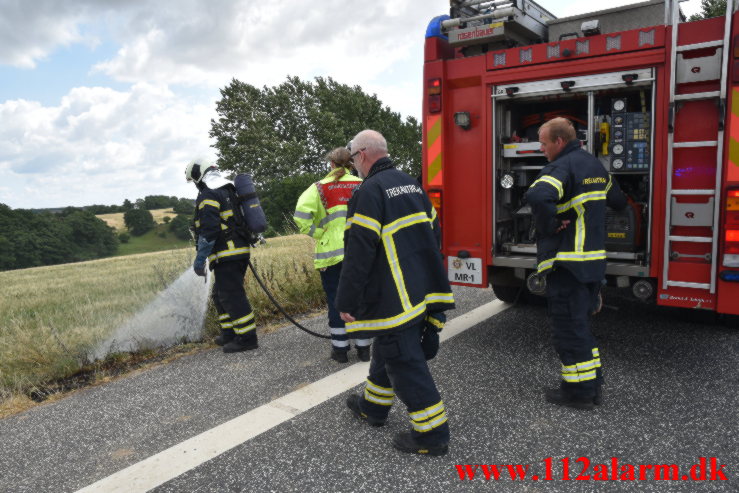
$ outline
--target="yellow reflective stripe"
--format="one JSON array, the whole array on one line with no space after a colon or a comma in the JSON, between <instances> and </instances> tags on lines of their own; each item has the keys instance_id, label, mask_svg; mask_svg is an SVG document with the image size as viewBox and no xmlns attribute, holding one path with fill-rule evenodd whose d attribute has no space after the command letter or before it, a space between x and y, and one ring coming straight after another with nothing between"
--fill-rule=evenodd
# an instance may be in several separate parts
<instances>
[{"instance_id":1,"label":"yellow reflective stripe","mask_svg":"<svg viewBox=\"0 0 739 493\"><path fill-rule=\"evenodd\" d=\"M578 204L574 206L577 213L576 225L575 246L575 252L582 252L584 248L586 232L585 223L585 212L583 204Z\"/></svg>"},{"instance_id":2,"label":"yellow reflective stripe","mask_svg":"<svg viewBox=\"0 0 739 493\"><path fill-rule=\"evenodd\" d=\"M394 396L394 392L393 388L388 388L377 385L372 382L367 378L365 385L366 388L371 390L375 394L387 396Z\"/></svg>"},{"instance_id":3,"label":"yellow reflective stripe","mask_svg":"<svg viewBox=\"0 0 739 493\"><path fill-rule=\"evenodd\" d=\"M220 224L221 230L227 230L228 228L226 224L222 223Z\"/></svg>"},{"instance_id":4,"label":"yellow reflective stripe","mask_svg":"<svg viewBox=\"0 0 739 493\"><path fill-rule=\"evenodd\" d=\"M421 212L402 217L382 227L382 236L386 254L398 295L404 310L408 311L412 309L412 305L406 288L403 274L394 241L392 235L401 229L417 224L431 220L425 212Z\"/></svg>"},{"instance_id":5,"label":"yellow reflective stripe","mask_svg":"<svg viewBox=\"0 0 739 493\"><path fill-rule=\"evenodd\" d=\"M612 177L609 173L608 179L608 183L605 189L606 194L611 188L612 186Z\"/></svg>"},{"instance_id":6,"label":"yellow reflective stripe","mask_svg":"<svg viewBox=\"0 0 739 493\"><path fill-rule=\"evenodd\" d=\"M402 305L404 310L408 310L412 308L408 293L405 287L405 283L404 278L393 239L391 235L383 235L383 242L385 249L388 262L395 285Z\"/></svg>"},{"instance_id":7,"label":"yellow reflective stripe","mask_svg":"<svg viewBox=\"0 0 739 493\"><path fill-rule=\"evenodd\" d=\"M412 421L412 426L414 430L421 433L430 431L435 428L447 422L447 416L445 412L442 412L440 415L429 421L425 423L421 424Z\"/></svg>"},{"instance_id":8,"label":"yellow reflective stripe","mask_svg":"<svg viewBox=\"0 0 739 493\"><path fill-rule=\"evenodd\" d=\"M589 201L596 200L606 200L606 191L595 191L581 194L575 197L569 201L563 204L557 205L557 215L567 211L571 208Z\"/></svg>"},{"instance_id":9,"label":"yellow reflective stripe","mask_svg":"<svg viewBox=\"0 0 739 493\"><path fill-rule=\"evenodd\" d=\"M251 312L250 313L236 320L233 320L233 324L237 325L239 324L243 324L253 319L254 319L254 314L255 313Z\"/></svg>"},{"instance_id":10,"label":"yellow reflective stripe","mask_svg":"<svg viewBox=\"0 0 739 493\"><path fill-rule=\"evenodd\" d=\"M233 210L228 210L220 212L220 217L225 220L232 216L233 216Z\"/></svg>"},{"instance_id":11,"label":"yellow reflective stripe","mask_svg":"<svg viewBox=\"0 0 739 493\"><path fill-rule=\"evenodd\" d=\"M549 184L557 190L558 194L558 200L562 198L564 194L563 189L563 185L561 181L554 177L547 175L545 175L536 180L530 187L531 188L540 182Z\"/></svg>"},{"instance_id":12,"label":"yellow reflective stripe","mask_svg":"<svg viewBox=\"0 0 739 493\"><path fill-rule=\"evenodd\" d=\"M437 213L435 207L432 206L431 209L431 221L433 222L437 217Z\"/></svg>"},{"instance_id":13,"label":"yellow reflective stripe","mask_svg":"<svg viewBox=\"0 0 739 493\"><path fill-rule=\"evenodd\" d=\"M436 327L440 330L442 330L444 326L444 323L431 316L427 316L425 321L427 321Z\"/></svg>"},{"instance_id":14,"label":"yellow reflective stripe","mask_svg":"<svg viewBox=\"0 0 739 493\"><path fill-rule=\"evenodd\" d=\"M218 320L222 320L230 318L229 314L221 314L223 315L219 315Z\"/></svg>"},{"instance_id":15,"label":"yellow reflective stripe","mask_svg":"<svg viewBox=\"0 0 739 493\"><path fill-rule=\"evenodd\" d=\"M225 250L209 256L209 260L214 259L218 259L231 256L242 254L246 254L250 252L250 247L241 248L230 250Z\"/></svg>"},{"instance_id":16,"label":"yellow reflective stripe","mask_svg":"<svg viewBox=\"0 0 739 493\"><path fill-rule=\"evenodd\" d=\"M439 401L439 402L433 405L419 411L409 412L409 415L412 421L422 421L432 417L436 415L440 412L444 411L444 406L443 401Z\"/></svg>"},{"instance_id":17,"label":"yellow reflective stripe","mask_svg":"<svg viewBox=\"0 0 739 493\"><path fill-rule=\"evenodd\" d=\"M379 235L381 235L381 224L376 220L367 216L360 214L354 214L347 222L346 230L351 224L355 224L363 226L375 232Z\"/></svg>"},{"instance_id":18,"label":"yellow reflective stripe","mask_svg":"<svg viewBox=\"0 0 739 493\"><path fill-rule=\"evenodd\" d=\"M365 388L364 398L368 401L379 405L390 406L393 404L394 397L382 397L374 395Z\"/></svg>"},{"instance_id":19,"label":"yellow reflective stripe","mask_svg":"<svg viewBox=\"0 0 739 493\"><path fill-rule=\"evenodd\" d=\"M382 235L391 235L400 229L411 226L420 222L430 221L430 219L425 212L421 212L402 217L382 227Z\"/></svg>"},{"instance_id":20,"label":"yellow reflective stripe","mask_svg":"<svg viewBox=\"0 0 739 493\"><path fill-rule=\"evenodd\" d=\"M537 269L539 273L552 268L555 261L586 261L606 259L606 250L597 250L599 251L581 252L558 252L556 257L545 260L539 263Z\"/></svg>"},{"instance_id":21,"label":"yellow reflective stripe","mask_svg":"<svg viewBox=\"0 0 739 493\"><path fill-rule=\"evenodd\" d=\"M195 227L198 228L200 227L200 220L196 220L195 223Z\"/></svg>"},{"instance_id":22,"label":"yellow reflective stripe","mask_svg":"<svg viewBox=\"0 0 739 493\"><path fill-rule=\"evenodd\" d=\"M424 312L428 303L454 303L453 293L433 293L426 296L424 300L410 310L389 318L370 320L363 320L346 323L347 333L351 333L359 331L382 330L399 326L411 320Z\"/></svg>"},{"instance_id":23,"label":"yellow reflective stripe","mask_svg":"<svg viewBox=\"0 0 739 493\"><path fill-rule=\"evenodd\" d=\"M599 357L594 359L569 365L562 365L562 379L568 382L579 382L591 380L596 378L596 369L601 366Z\"/></svg>"},{"instance_id":24,"label":"yellow reflective stripe","mask_svg":"<svg viewBox=\"0 0 739 493\"><path fill-rule=\"evenodd\" d=\"M430 293L425 296L425 301L428 303L454 303L454 298L453 293Z\"/></svg>"},{"instance_id":25,"label":"yellow reflective stripe","mask_svg":"<svg viewBox=\"0 0 739 493\"><path fill-rule=\"evenodd\" d=\"M208 199L205 199L200 203L198 209L202 209L207 205L214 207L220 210L220 203L216 201Z\"/></svg>"},{"instance_id":26,"label":"yellow reflective stripe","mask_svg":"<svg viewBox=\"0 0 739 493\"><path fill-rule=\"evenodd\" d=\"M597 358L598 356L599 358L599 349L597 348L593 348L592 351L593 356Z\"/></svg>"},{"instance_id":27,"label":"yellow reflective stripe","mask_svg":"<svg viewBox=\"0 0 739 493\"><path fill-rule=\"evenodd\" d=\"M251 323L245 327L239 328L234 327L234 332L241 335L256 329L256 327L255 323Z\"/></svg>"}]
</instances>

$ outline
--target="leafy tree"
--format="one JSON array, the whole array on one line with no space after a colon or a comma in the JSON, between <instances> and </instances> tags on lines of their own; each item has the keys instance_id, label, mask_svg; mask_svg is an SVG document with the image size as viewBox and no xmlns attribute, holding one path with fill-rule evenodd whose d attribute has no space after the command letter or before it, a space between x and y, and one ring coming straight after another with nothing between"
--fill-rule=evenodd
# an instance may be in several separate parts
<instances>
[{"instance_id":1,"label":"leafy tree","mask_svg":"<svg viewBox=\"0 0 739 493\"><path fill-rule=\"evenodd\" d=\"M146 196L143 200L144 208L148 210L162 209L174 206L172 198L175 202L177 201L176 197L169 197L162 195L154 195L150 196Z\"/></svg>"},{"instance_id":2,"label":"leafy tree","mask_svg":"<svg viewBox=\"0 0 739 493\"><path fill-rule=\"evenodd\" d=\"M179 198L176 203L172 206L175 213L180 214L192 215L194 211L194 200L183 198Z\"/></svg>"},{"instance_id":3,"label":"leafy tree","mask_svg":"<svg viewBox=\"0 0 739 493\"><path fill-rule=\"evenodd\" d=\"M190 229L191 223L191 217L183 214L178 214L169 224L169 228L172 233L179 239L183 240L187 240L191 239Z\"/></svg>"},{"instance_id":4,"label":"leafy tree","mask_svg":"<svg viewBox=\"0 0 739 493\"><path fill-rule=\"evenodd\" d=\"M701 12L693 15L688 20L693 21L715 17L724 16L726 12L726 0L701 0Z\"/></svg>"},{"instance_id":5,"label":"leafy tree","mask_svg":"<svg viewBox=\"0 0 739 493\"><path fill-rule=\"evenodd\" d=\"M35 212L31 210L13 210L0 203L0 270L15 269L85 260L110 255L116 251L118 243L114 230L90 212L76 208L66 208L55 214L48 212Z\"/></svg>"},{"instance_id":6,"label":"leafy tree","mask_svg":"<svg viewBox=\"0 0 739 493\"><path fill-rule=\"evenodd\" d=\"M131 235L129 233L125 232L121 232L118 236L120 243L128 243L130 240Z\"/></svg>"},{"instance_id":7,"label":"leafy tree","mask_svg":"<svg viewBox=\"0 0 739 493\"><path fill-rule=\"evenodd\" d=\"M140 236L144 234L155 226L155 223L152 214L148 210L141 208L133 209L124 213L124 223L132 235L136 236Z\"/></svg>"},{"instance_id":8,"label":"leafy tree","mask_svg":"<svg viewBox=\"0 0 739 493\"><path fill-rule=\"evenodd\" d=\"M122 208L123 212L125 212L134 208L134 204L130 201L131 200L125 199L123 203Z\"/></svg>"},{"instance_id":9,"label":"leafy tree","mask_svg":"<svg viewBox=\"0 0 739 493\"><path fill-rule=\"evenodd\" d=\"M68 228L71 242L77 247L72 260L78 261L87 260L112 255L118 249L118 239L115 233L115 229L109 226L102 220L98 218L89 211L76 211L64 217L65 226Z\"/></svg>"}]
</instances>

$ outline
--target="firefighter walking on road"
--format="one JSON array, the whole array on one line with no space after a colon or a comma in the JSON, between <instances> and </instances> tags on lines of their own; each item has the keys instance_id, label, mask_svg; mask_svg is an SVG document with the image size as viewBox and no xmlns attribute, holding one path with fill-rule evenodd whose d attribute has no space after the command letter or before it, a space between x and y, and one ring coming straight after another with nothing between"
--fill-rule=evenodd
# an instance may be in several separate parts
<instances>
[{"instance_id":1,"label":"firefighter walking on road","mask_svg":"<svg viewBox=\"0 0 739 493\"><path fill-rule=\"evenodd\" d=\"M582 409L593 409L594 405L601 403L602 370L599 350L589 324L589 316L594 311L606 270L605 231L606 205L620 211L627 205L626 197L598 159L583 150L571 123L563 118L555 118L545 123L539 130L541 150L550 162L542 171L526 193L526 199L532 208L536 230L538 273L546 276L546 290L554 344L562 363L560 388L546 390L545 399L551 403Z\"/></svg>"},{"instance_id":2,"label":"firefighter walking on road","mask_svg":"<svg viewBox=\"0 0 739 493\"><path fill-rule=\"evenodd\" d=\"M315 241L314 267L319 271L323 287L327 297L329 330L332 344L331 358L340 363L347 363L350 345L345 326L334 304L344 257L344 231L346 223L347 204L355 189L362 181L349 173L351 167L349 150L341 146L328 153L326 157L332 169L326 177L308 187L299 197L293 218L301 233L311 236ZM354 339L360 361L370 361L370 339Z\"/></svg>"},{"instance_id":3,"label":"firefighter walking on road","mask_svg":"<svg viewBox=\"0 0 739 493\"><path fill-rule=\"evenodd\" d=\"M352 140L351 149L354 166L364 181L355 191L349 203L345 240L345 257L335 303L351 337L374 337L370 367L363 395L351 395L346 403L355 416L373 426L383 426L396 395L406 405L412 425L411 431L395 435L392 445L402 452L443 456L448 451L449 433L446 411L426 361L435 355L439 344L438 332L443 326L443 312L455 306L439 248L440 230L435 210L416 180L395 168L388 156L386 140L377 131L363 130Z\"/></svg>"},{"instance_id":4,"label":"firefighter walking on road","mask_svg":"<svg viewBox=\"0 0 739 493\"><path fill-rule=\"evenodd\" d=\"M212 298L217 310L221 333L215 342L223 347L225 354L255 349L258 347L255 318L244 288L244 282L250 254L249 242L236 227L231 196L226 187L232 186L231 182L222 177L217 167L201 160L197 160L188 164L185 173L187 181L193 181L199 190L195 211L195 231L197 235L197 252L193 267L196 274L200 276L206 276L206 258L215 276Z\"/></svg>"}]
</instances>

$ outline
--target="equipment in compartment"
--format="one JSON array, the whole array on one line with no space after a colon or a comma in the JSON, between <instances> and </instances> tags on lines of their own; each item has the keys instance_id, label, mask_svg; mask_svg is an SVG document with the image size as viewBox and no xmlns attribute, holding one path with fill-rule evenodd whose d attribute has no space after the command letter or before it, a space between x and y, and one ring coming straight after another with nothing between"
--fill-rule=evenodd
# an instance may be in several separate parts
<instances>
[{"instance_id":1,"label":"equipment in compartment","mask_svg":"<svg viewBox=\"0 0 739 493\"><path fill-rule=\"evenodd\" d=\"M624 97L611 99L611 119L609 171L614 172L645 172L649 170L651 161L650 150L650 120L651 116L649 112L627 112L628 106L628 99Z\"/></svg>"},{"instance_id":2,"label":"equipment in compartment","mask_svg":"<svg viewBox=\"0 0 739 493\"><path fill-rule=\"evenodd\" d=\"M624 210L618 211L608 208L606 212L606 240L605 245L607 251L616 252L634 252L640 249L643 243L642 222L642 205L629 200L628 205Z\"/></svg>"}]
</instances>

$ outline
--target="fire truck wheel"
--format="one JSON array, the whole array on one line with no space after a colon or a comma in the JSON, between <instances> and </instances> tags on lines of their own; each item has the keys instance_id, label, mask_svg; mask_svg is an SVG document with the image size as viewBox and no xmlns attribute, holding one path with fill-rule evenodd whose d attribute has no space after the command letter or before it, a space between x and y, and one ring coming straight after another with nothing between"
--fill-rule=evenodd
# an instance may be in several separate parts
<instances>
[{"instance_id":1,"label":"fire truck wheel","mask_svg":"<svg viewBox=\"0 0 739 493\"><path fill-rule=\"evenodd\" d=\"M508 303L525 303L527 298L525 295L527 290L525 286L516 286L496 284L492 284L492 290L498 300Z\"/></svg>"}]
</instances>

